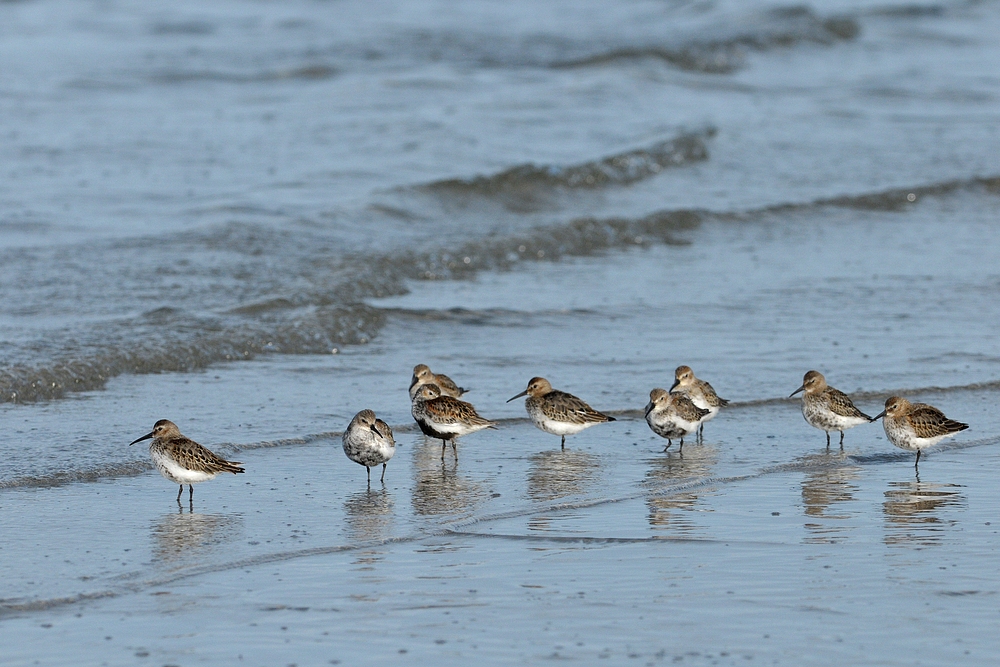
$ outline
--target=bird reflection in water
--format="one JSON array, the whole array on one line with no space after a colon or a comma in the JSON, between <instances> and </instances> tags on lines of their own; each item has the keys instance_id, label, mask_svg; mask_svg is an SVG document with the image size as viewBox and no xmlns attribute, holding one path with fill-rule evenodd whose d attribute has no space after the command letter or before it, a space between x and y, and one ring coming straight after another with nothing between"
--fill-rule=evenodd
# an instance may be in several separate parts
<instances>
[{"instance_id":1,"label":"bird reflection in water","mask_svg":"<svg viewBox=\"0 0 1000 667\"><path fill-rule=\"evenodd\" d=\"M842 465L848 460L845 452L833 450L801 457L797 461L807 470L811 470L802 481L801 490L804 512L808 519L804 525L809 533L803 542L810 543L834 543L844 541L853 527L848 521L854 515L845 504L856 500L855 495L860 488L852 482L860 477L861 467L854 465Z\"/></svg>"},{"instance_id":2,"label":"bird reflection in water","mask_svg":"<svg viewBox=\"0 0 1000 667\"><path fill-rule=\"evenodd\" d=\"M344 504L347 531L352 539L360 541L374 541L387 539L392 529L394 501L384 486L383 486L380 490L366 489L348 496Z\"/></svg>"},{"instance_id":3,"label":"bird reflection in water","mask_svg":"<svg viewBox=\"0 0 1000 667\"><path fill-rule=\"evenodd\" d=\"M153 560L159 562L178 562L202 558L208 553L231 543L243 533L243 516L239 514L224 515L195 513L190 507L186 513L180 505L177 513L166 514L153 525L152 532L153 545L152 554Z\"/></svg>"},{"instance_id":4,"label":"bird reflection in water","mask_svg":"<svg viewBox=\"0 0 1000 667\"><path fill-rule=\"evenodd\" d=\"M689 535L695 531L694 512L698 511L698 504L701 497L715 490L709 486L684 491L670 492L671 487L693 483L709 478L718 460L718 450L714 445L706 444L700 446L690 447L681 452L670 452L654 457L646 474L646 486L652 491L646 502L650 513L648 519L652 529Z\"/></svg>"},{"instance_id":5,"label":"bird reflection in water","mask_svg":"<svg viewBox=\"0 0 1000 667\"><path fill-rule=\"evenodd\" d=\"M381 542L390 537L394 518L394 500L384 486L378 490L368 489L349 495L344 503L346 531L351 539L360 542ZM379 547L358 551L353 562L361 570L370 570L385 557L386 550Z\"/></svg>"},{"instance_id":6,"label":"bird reflection in water","mask_svg":"<svg viewBox=\"0 0 1000 667\"><path fill-rule=\"evenodd\" d=\"M584 494L596 478L600 467L600 460L589 453L568 449L542 451L530 457L530 470L528 478L528 495L532 500L544 502L551 501L570 496ZM528 521L528 530L546 532L566 530L566 525L580 518L577 514L563 512L556 516L538 515L530 517Z\"/></svg>"},{"instance_id":7,"label":"bird reflection in water","mask_svg":"<svg viewBox=\"0 0 1000 667\"><path fill-rule=\"evenodd\" d=\"M440 441L426 437L413 448L415 481L412 502L414 510L418 515L431 516L445 515L455 517L467 516L488 497L489 492L479 484L459 473L459 461L454 459L441 460L440 455Z\"/></svg>"},{"instance_id":8,"label":"bird reflection in water","mask_svg":"<svg viewBox=\"0 0 1000 667\"><path fill-rule=\"evenodd\" d=\"M964 508L967 504L967 498L959 491L960 485L923 482L918 479L900 482L890 482L883 505L886 530L884 540L887 545L918 547L939 545L948 530L958 523L957 519L941 517L946 510Z\"/></svg>"},{"instance_id":9,"label":"bird reflection in water","mask_svg":"<svg viewBox=\"0 0 1000 667\"><path fill-rule=\"evenodd\" d=\"M530 457L530 470L528 478L528 494L531 499L538 501L550 501L569 496L583 494L595 479L600 466L598 458L586 452L568 449L542 451Z\"/></svg>"}]
</instances>

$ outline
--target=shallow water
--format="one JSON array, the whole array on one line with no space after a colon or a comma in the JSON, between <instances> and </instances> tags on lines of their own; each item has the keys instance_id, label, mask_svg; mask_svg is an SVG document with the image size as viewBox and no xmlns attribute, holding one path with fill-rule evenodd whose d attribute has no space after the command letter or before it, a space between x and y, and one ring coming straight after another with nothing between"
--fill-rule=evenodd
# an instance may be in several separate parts
<instances>
[{"instance_id":1,"label":"shallow water","mask_svg":"<svg viewBox=\"0 0 1000 667\"><path fill-rule=\"evenodd\" d=\"M1000 7L996 3L779 5L762 3L358 3L102 3L0 2L0 155L6 168L0 183L0 499L0 656L5 664L298 662L603 660L708 664L983 664L996 660L995 483L1000 354L995 341L998 285ZM927 453L916 476L911 455L889 446L879 423L850 430L842 451L805 423L789 394L813 367L873 415L894 392L934 404L972 428ZM406 389L415 363L426 363L472 389L467 398L502 427L463 438L445 457L412 426ZM683 362L733 403L706 427L706 442L664 452L640 414L651 387L667 387ZM172 418L186 435L246 464L247 474L198 486L191 506L152 470L144 446L126 447L158 418ZM536 374L619 418L569 438L566 449L527 422L521 400L506 404ZM364 407L394 426L399 447L381 486L342 455L338 433Z\"/></svg>"},{"instance_id":2,"label":"shallow water","mask_svg":"<svg viewBox=\"0 0 1000 667\"><path fill-rule=\"evenodd\" d=\"M361 469L341 463L336 440L243 452L254 473L198 487L192 513L185 502L172 510L172 487L151 474L100 483L5 491L4 508L31 508L29 513L4 512L4 532L19 531L26 537L5 546L5 562L16 564L2 624L11 661L69 662L84 654L117 665L144 653L165 663L232 659L239 655L257 665L283 660L358 662L400 657L459 663L475 656L498 661L560 656L582 660L636 654L653 663L683 657L698 664L730 664L748 660L911 664L918 649L928 662L982 663L998 655L991 633L981 633L996 613L992 558L998 497L992 480L997 438L972 438L927 455L916 478L911 455L889 450L876 425L849 431L845 451L824 448L822 435L805 426L792 403L736 408L710 425L706 442L667 453L636 416L572 437L566 450L523 420L460 442L458 461L418 435L405 435L384 484L365 491ZM996 392L962 391L921 395L989 430ZM54 548L44 536L60 535Z\"/></svg>"}]
</instances>

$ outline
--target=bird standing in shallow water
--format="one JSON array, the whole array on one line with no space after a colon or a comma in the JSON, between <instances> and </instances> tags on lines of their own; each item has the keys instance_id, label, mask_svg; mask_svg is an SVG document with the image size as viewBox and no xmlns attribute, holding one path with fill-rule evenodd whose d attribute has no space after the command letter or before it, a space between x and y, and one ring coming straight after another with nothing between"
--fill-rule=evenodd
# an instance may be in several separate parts
<instances>
[{"instance_id":1,"label":"bird standing in shallow water","mask_svg":"<svg viewBox=\"0 0 1000 667\"><path fill-rule=\"evenodd\" d=\"M711 384L694 376L692 369L685 365L681 365L675 371L675 380L670 389L670 394L685 394L696 407L707 411L706 415L699 420L698 433L699 440L703 437L704 423L714 418L719 412L721 407L727 406L729 401L718 396Z\"/></svg>"},{"instance_id":2,"label":"bird standing in shallow water","mask_svg":"<svg viewBox=\"0 0 1000 667\"><path fill-rule=\"evenodd\" d=\"M131 442L130 446L147 439L152 439L149 449L155 467L165 478L180 485L177 499L179 503L184 484L189 485L189 501L193 502L193 484L213 479L222 472L245 473L244 468L239 467L240 462L225 460L196 442L182 435L176 425L169 420L161 419L155 423L153 429L150 433Z\"/></svg>"},{"instance_id":3,"label":"bird standing in shallow water","mask_svg":"<svg viewBox=\"0 0 1000 667\"><path fill-rule=\"evenodd\" d=\"M381 479L383 484L387 461L391 459L395 452L395 444L392 431L388 424L377 418L372 410L365 409L356 414L342 437L343 448L345 453L350 460L366 467L368 474L368 482L370 486L370 468L381 464L383 468Z\"/></svg>"},{"instance_id":4,"label":"bird standing in shallow water","mask_svg":"<svg viewBox=\"0 0 1000 667\"><path fill-rule=\"evenodd\" d=\"M680 393L672 394L661 388L655 388L650 393L650 400L645 409L645 419L651 430L661 437L668 439L668 444L664 451L666 452L672 444L672 439L680 438L680 452L683 447L683 438L697 430L709 411L696 406L694 402L685 394Z\"/></svg>"},{"instance_id":5,"label":"bird standing in shallow water","mask_svg":"<svg viewBox=\"0 0 1000 667\"><path fill-rule=\"evenodd\" d=\"M808 424L826 432L827 446L830 447L830 431L840 431L840 445L843 449L844 430L865 423L870 423L873 419L860 411L846 394L827 385L825 378L819 371L811 370L805 374L802 386L792 393L789 398L800 392L804 391L802 406L802 414Z\"/></svg>"},{"instance_id":6,"label":"bird standing in shallow water","mask_svg":"<svg viewBox=\"0 0 1000 667\"><path fill-rule=\"evenodd\" d=\"M525 406L529 416L538 428L548 433L562 436L561 447L565 449L565 436L575 434L596 424L616 421L615 418L602 414L577 397L562 391L554 390L548 380L540 377L530 379L526 390L512 397L508 402L527 395Z\"/></svg>"},{"instance_id":7,"label":"bird standing in shallow water","mask_svg":"<svg viewBox=\"0 0 1000 667\"><path fill-rule=\"evenodd\" d=\"M419 364L414 367L409 392L412 401L421 386L427 384L433 384L437 385L442 396L450 396L455 398L459 398L469 390L460 387L450 378L443 374L435 374L425 364Z\"/></svg>"},{"instance_id":8,"label":"bird standing in shallow water","mask_svg":"<svg viewBox=\"0 0 1000 667\"><path fill-rule=\"evenodd\" d=\"M442 460L448 440L452 442L453 451L457 460L457 449L454 438L488 428L496 428L496 423L480 417L471 404L450 396L443 396L439 387L434 383L420 386L412 402L411 409L412 415L423 433L428 436L442 440Z\"/></svg>"},{"instance_id":9,"label":"bird standing in shallow water","mask_svg":"<svg viewBox=\"0 0 1000 667\"><path fill-rule=\"evenodd\" d=\"M963 423L947 418L939 409L926 404L909 402L906 398L894 397L887 398L884 411L873 418L873 421L884 417L883 426L887 437L892 444L903 449L917 452L915 467L918 465L921 451L938 443L944 439L969 428L968 424Z\"/></svg>"}]
</instances>

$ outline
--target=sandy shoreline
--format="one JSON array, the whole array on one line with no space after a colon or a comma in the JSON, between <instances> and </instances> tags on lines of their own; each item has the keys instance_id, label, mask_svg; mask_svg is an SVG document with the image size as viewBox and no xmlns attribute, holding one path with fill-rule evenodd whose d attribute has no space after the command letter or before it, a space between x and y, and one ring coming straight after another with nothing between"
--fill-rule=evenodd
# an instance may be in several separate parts
<instances>
[{"instance_id":1,"label":"sandy shoreline","mask_svg":"<svg viewBox=\"0 0 1000 667\"><path fill-rule=\"evenodd\" d=\"M662 441L631 420L576 436L563 453L555 439L522 422L460 442L458 463L448 456L442 465L438 443L405 434L382 487L365 490L363 468L347 462L335 440L244 452L251 476L222 478L196 488L194 509L175 506L173 487L153 473L108 482L2 492L4 533L22 536L2 549L9 564L0 634L9 664L89 662L132 663L141 652L172 665L242 657L251 663L431 659L454 664L478 656L494 660L560 656L586 660L637 654L653 662L740 663L745 657L811 664L882 656L887 664L902 664L940 639L929 655L970 664L1000 654L1000 644L982 632L997 589L986 552L997 536L990 523L999 497L989 473L998 457L992 441L969 438L927 456L917 482L909 457L887 445L878 425L850 432L846 454L824 450L821 433L807 431L793 405L754 407L714 421L705 445L686 444L684 455L661 453ZM979 427L996 395L971 392L956 397ZM768 438L773 427L798 433L795 437ZM77 594L97 599L64 603Z\"/></svg>"}]
</instances>

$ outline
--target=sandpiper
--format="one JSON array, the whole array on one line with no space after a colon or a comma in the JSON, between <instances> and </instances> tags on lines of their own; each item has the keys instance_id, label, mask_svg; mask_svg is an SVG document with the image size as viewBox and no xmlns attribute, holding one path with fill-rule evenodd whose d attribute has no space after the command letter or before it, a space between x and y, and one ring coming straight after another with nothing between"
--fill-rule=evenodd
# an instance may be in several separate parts
<instances>
[{"instance_id":1,"label":"sandpiper","mask_svg":"<svg viewBox=\"0 0 1000 667\"><path fill-rule=\"evenodd\" d=\"M684 394L700 409L707 410L707 414L699 421L698 438L703 437L704 423L714 418L718 413L721 407L727 406L729 401L718 396L713 388L708 382L696 378L691 368L683 364L675 370L675 380L670 389L670 393L679 393Z\"/></svg>"},{"instance_id":2,"label":"sandpiper","mask_svg":"<svg viewBox=\"0 0 1000 667\"><path fill-rule=\"evenodd\" d=\"M368 482L370 486L370 468L381 464L383 469L380 481L384 482L384 478L387 461L391 459L395 452L395 444L391 428L384 422L376 417L375 413L371 410L365 409L356 414L342 437L343 447L345 453L350 460L366 467L368 474Z\"/></svg>"},{"instance_id":3,"label":"sandpiper","mask_svg":"<svg viewBox=\"0 0 1000 667\"><path fill-rule=\"evenodd\" d=\"M152 439L149 449L154 465L165 478L180 485L177 499L179 503L184 484L189 485L189 501L193 502L193 484L213 479L222 472L229 472L234 474L246 472L239 462L225 460L196 442L182 435L174 423L164 418L155 423L151 432L129 443L130 446L147 439Z\"/></svg>"},{"instance_id":4,"label":"sandpiper","mask_svg":"<svg viewBox=\"0 0 1000 667\"><path fill-rule=\"evenodd\" d=\"M929 405L920 403L911 403L907 399L893 396L885 401L885 410L872 419L884 418L883 425L887 437L892 444L900 448L917 452L915 468L919 462L921 451L938 443L942 440L968 428L968 424L949 419L938 409Z\"/></svg>"},{"instance_id":5,"label":"sandpiper","mask_svg":"<svg viewBox=\"0 0 1000 667\"><path fill-rule=\"evenodd\" d=\"M615 421L615 418L602 414L577 397L565 392L554 390L548 380L540 377L534 377L529 381L527 389L509 399L508 403L527 394L525 407L534 424L540 429L548 433L562 436L561 447L565 449L565 436L577 433L596 424Z\"/></svg>"},{"instance_id":6,"label":"sandpiper","mask_svg":"<svg viewBox=\"0 0 1000 667\"><path fill-rule=\"evenodd\" d=\"M409 390L411 401L415 398L417 392L422 385L429 384L433 384L437 385L442 396L447 396L459 398L469 390L460 387L450 378L443 374L435 374L425 364L419 364L414 367L411 383Z\"/></svg>"},{"instance_id":7,"label":"sandpiper","mask_svg":"<svg viewBox=\"0 0 1000 667\"><path fill-rule=\"evenodd\" d=\"M425 435L442 440L442 460L448 440L452 442L453 451L457 460L457 450L454 438L476 432L488 428L496 428L496 423L482 418L471 404L450 396L441 395L441 389L435 384L425 384L420 386L412 402L411 412L420 429Z\"/></svg>"},{"instance_id":8,"label":"sandpiper","mask_svg":"<svg viewBox=\"0 0 1000 667\"><path fill-rule=\"evenodd\" d=\"M672 394L661 388L654 388L650 393L650 399L645 409L645 419L651 430L661 437L668 439L668 444L664 451L668 450L672 444L673 439L680 438L680 450L682 451L684 437L698 430L699 426L707 417L709 413L708 409L698 407L688 395L683 393L676 393Z\"/></svg>"},{"instance_id":9,"label":"sandpiper","mask_svg":"<svg viewBox=\"0 0 1000 667\"><path fill-rule=\"evenodd\" d=\"M827 446L830 447L830 431L840 431L840 446L843 447L844 431L860 424L870 423L873 419L860 411L846 394L827 385L825 378L819 371L811 370L804 375L803 384L788 397L803 391L802 412L804 419L812 426L826 432Z\"/></svg>"}]
</instances>

